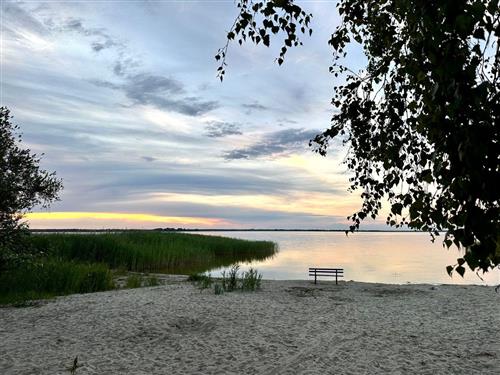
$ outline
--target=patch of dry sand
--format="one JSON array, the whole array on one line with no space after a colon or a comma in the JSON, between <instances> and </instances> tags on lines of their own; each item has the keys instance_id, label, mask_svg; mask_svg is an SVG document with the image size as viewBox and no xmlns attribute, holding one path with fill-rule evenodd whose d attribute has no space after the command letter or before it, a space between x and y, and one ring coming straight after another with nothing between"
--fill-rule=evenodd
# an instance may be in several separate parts
<instances>
[{"instance_id":1,"label":"patch of dry sand","mask_svg":"<svg viewBox=\"0 0 500 375\"><path fill-rule=\"evenodd\" d=\"M493 287L473 286L391 285L347 282L336 285L330 282L320 282L317 286L307 281L264 281L262 291L255 293L231 293L216 295L211 291L201 292L187 282L175 282L166 286L62 297L37 307L0 309L0 374L69 374L68 368L77 355L82 366L77 369L76 374L424 374L500 374L500 296Z\"/></svg>"}]
</instances>

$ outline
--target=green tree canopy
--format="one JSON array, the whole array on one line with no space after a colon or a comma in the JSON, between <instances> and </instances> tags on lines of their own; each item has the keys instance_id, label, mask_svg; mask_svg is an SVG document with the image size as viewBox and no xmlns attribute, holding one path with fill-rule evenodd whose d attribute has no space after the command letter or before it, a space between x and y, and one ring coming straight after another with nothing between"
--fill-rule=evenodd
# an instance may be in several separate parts
<instances>
[{"instance_id":1,"label":"green tree canopy","mask_svg":"<svg viewBox=\"0 0 500 375\"><path fill-rule=\"evenodd\" d=\"M350 180L352 190L361 189L362 207L349 218L352 222L349 231L356 231L364 219L377 217L385 200L390 203L387 225L398 227L402 226L430 232L433 239L441 231L445 231L444 245L465 248L465 255L447 269L450 274L455 270L463 276L466 264L473 270L487 271L500 264L500 167L500 54L499 49L500 13L499 0L340 0L336 5L343 22L333 30L329 43L333 53L333 62L329 69L342 83L335 87L332 103L334 109L330 127L309 142L316 152L325 156L331 139L338 137L348 149L346 163L353 176ZM227 44L215 55L219 63L218 76L222 81L226 68L226 54L230 40L236 40L241 44L248 40L270 46L272 34L284 37L277 63L281 65L289 48L303 44L298 37L311 32L312 16L291 0L238 0L239 14L227 36ZM360 44L367 58L367 65L362 71L354 72L345 64L348 44Z\"/></svg>"},{"instance_id":2,"label":"green tree canopy","mask_svg":"<svg viewBox=\"0 0 500 375\"><path fill-rule=\"evenodd\" d=\"M55 173L50 173L40 168L40 158L29 150L20 147L21 137L18 133L18 126L12 124L9 110L5 107L0 107L0 270L13 266L17 262L23 260L30 252L29 246L24 240L27 233L27 224L23 219L23 214L30 211L36 205L46 206L53 201L58 199L58 194L62 187L61 181L55 177Z\"/></svg>"}]
</instances>

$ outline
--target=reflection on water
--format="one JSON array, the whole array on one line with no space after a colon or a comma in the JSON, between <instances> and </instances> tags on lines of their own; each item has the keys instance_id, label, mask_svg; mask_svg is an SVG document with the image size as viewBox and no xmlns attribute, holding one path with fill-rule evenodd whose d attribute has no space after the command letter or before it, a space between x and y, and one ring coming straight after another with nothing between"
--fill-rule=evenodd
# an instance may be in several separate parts
<instances>
[{"instance_id":1,"label":"reflection on water","mask_svg":"<svg viewBox=\"0 0 500 375\"><path fill-rule=\"evenodd\" d=\"M435 243L431 243L429 235L424 233L364 232L352 234L348 236L341 232L229 232L203 232L209 234L253 240L268 240L276 242L280 248L278 254L270 259L243 264L242 269L253 267L258 269L266 279L308 279L307 267L340 267L345 269L345 280L388 283L436 283L459 284L484 284L493 285L500 284L500 270L496 269L483 276L484 282L474 272L468 271L463 279L458 275L448 276L445 269L446 265L453 265L461 255L455 248L447 249L443 248L438 238ZM221 269L210 272L214 275L220 275Z\"/></svg>"}]
</instances>

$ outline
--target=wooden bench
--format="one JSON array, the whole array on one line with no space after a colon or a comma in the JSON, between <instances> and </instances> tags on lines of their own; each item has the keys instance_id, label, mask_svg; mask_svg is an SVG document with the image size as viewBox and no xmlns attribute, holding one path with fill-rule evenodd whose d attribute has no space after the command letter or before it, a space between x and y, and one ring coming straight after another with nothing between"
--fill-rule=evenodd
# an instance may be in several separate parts
<instances>
[{"instance_id":1,"label":"wooden bench","mask_svg":"<svg viewBox=\"0 0 500 375\"><path fill-rule=\"evenodd\" d=\"M314 276L314 283L317 284L317 277L322 276L334 276L336 284L338 284L338 279L339 277L343 277L343 272L345 271L341 268L309 268L309 276Z\"/></svg>"}]
</instances>

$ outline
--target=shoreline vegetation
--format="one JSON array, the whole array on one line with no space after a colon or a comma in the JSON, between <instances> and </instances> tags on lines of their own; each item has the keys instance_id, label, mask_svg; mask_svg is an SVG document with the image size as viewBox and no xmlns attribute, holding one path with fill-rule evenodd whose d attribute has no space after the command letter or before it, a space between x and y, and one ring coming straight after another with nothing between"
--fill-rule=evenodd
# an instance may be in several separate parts
<instances>
[{"instance_id":1,"label":"shoreline vegetation","mask_svg":"<svg viewBox=\"0 0 500 375\"><path fill-rule=\"evenodd\" d=\"M269 241L252 241L216 236L182 233L167 233L148 231L126 231L113 233L101 233L83 235L75 233L35 233L30 236L30 245L34 247L40 255L27 264L0 274L0 304L13 304L24 305L26 301L76 293L87 293L127 287L151 286L158 285L158 278L153 274L200 274L214 269L252 260L262 260L273 256L277 251L276 244Z\"/></svg>"}]
</instances>

